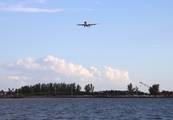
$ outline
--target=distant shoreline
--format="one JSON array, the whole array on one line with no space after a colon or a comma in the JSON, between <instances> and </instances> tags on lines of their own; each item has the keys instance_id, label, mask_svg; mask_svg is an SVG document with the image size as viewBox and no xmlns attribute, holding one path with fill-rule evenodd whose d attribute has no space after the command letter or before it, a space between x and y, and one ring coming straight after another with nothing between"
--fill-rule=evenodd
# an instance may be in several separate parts
<instances>
[{"instance_id":1,"label":"distant shoreline","mask_svg":"<svg viewBox=\"0 0 173 120\"><path fill-rule=\"evenodd\" d=\"M115 96L105 96L107 95L103 96L99 96L87 95L59 95L55 96L32 96L18 97L0 97L0 99L9 99L24 98L173 98L173 96L167 96L169 97L161 96L153 96L145 95L147 96L142 95L134 96L123 95Z\"/></svg>"}]
</instances>

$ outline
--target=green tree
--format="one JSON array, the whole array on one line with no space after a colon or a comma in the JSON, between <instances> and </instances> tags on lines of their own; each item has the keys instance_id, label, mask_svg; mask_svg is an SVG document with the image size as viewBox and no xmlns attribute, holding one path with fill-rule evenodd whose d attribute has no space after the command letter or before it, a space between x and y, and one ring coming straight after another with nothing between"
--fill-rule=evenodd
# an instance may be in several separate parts
<instances>
[{"instance_id":1,"label":"green tree","mask_svg":"<svg viewBox=\"0 0 173 120\"><path fill-rule=\"evenodd\" d=\"M151 85L153 86L149 88L149 91L151 95L159 95L160 94L159 89L159 84L153 84L155 85Z\"/></svg>"},{"instance_id":2,"label":"green tree","mask_svg":"<svg viewBox=\"0 0 173 120\"><path fill-rule=\"evenodd\" d=\"M36 92L40 92L41 90L41 84L39 82L37 85L36 83L33 87L33 91Z\"/></svg>"},{"instance_id":3,"label":"green tree","mask_svg":"<svg viewBox=\"0 0 173 120\"><path fill-rule=\"evenodd\" d=\"M137 95L139 91L139 88L136 86L134 89L135 94Z\"/></svg>"},{"instance_id":4,"label":"green tree","mask_svg":"<svg viewBox=\"0 0 173 120\"><path fill-rule=\"evenodd\" d=\"M85 92L90 93L92 93L94 90L94 86L91 84L87 84L86 86L85 84L84 90L85 88Z\"/></svg>"},{"instance_id":5,"label":"green tree","mask_svg":"<svg viewBox=\"0 0 173 120\"><path fill-rule=\"evenodd\" d=\"M29 87L30 86L25 86L21 88L21 90L23 94L28 93L32 92L31 91Z\"/></svg>"},{"instance_id":6,"label":"green tree","mask_svg":"<svg viewBox=\"0 0 173 120\"><path fill-rule=\"evenodd\" d=\"M135 87L134 89L132 83L131 83L127 85L128 94L132 95L134 93Z\"/></svg>"},{"instance_id":7,"label":"green tree","mask_svg":"<svg viewBox=\"0 0 173 120\"><path fill-rule=\"evenodd\" d=\"M81 88L82 87L78 84L76 88L76 91L79 92L80 92Z\"/></svg>"}]
</instances>

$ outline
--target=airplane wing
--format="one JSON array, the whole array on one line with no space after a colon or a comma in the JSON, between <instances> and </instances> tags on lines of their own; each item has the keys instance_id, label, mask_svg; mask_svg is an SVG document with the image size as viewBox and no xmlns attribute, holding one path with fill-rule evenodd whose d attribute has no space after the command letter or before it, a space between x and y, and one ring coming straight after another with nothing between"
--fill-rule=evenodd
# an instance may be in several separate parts
<instances>
[{"instance_id":1,"label":"airplane wing","mask_svg":"<svg viewBox=\"0 0 173 120\"><path fill-rule=\"evenodd\" d=\"M93 24L76 24L79 26L89 27L93 25L97 25L99 23L95 23Z\"/></svg>"},{"instance_id":2,"label":"airplane wing","mask_svg":"<svg viewBox=\"0 0 173 120\"><path fill-rule=\"evenodd\" d=\"M86 24L76 24L79 26L84 26Z\"/></svg>"},{"instance_id":3,"label":"airplane wing","mask_svg":"<svg viewBox=\"0 0 173 120\"><path fill-rule=\"evenodd\" d=\"M96 25L98 24L88 24L89 26Z\"/></svg>"}]
</instances>

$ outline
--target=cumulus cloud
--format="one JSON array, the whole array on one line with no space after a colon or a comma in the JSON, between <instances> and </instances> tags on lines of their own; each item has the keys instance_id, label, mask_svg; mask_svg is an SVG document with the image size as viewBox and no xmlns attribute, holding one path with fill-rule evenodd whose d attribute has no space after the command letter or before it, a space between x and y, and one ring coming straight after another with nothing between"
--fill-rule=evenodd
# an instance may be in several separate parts
<instances>
[{"instance_id":1,"label":"cumulus cloud","mask_svg":"<svg viewBox=\"0 0 173 120\"><path fill-rule=\"evenodd\" d=\"M103 70L100 70L93 66L87 69L81 65L79 65L72 63L68 63L63 59L59 59L54 57L50 55L49 54L48 56L35 60L31 58L26 58L17 60L17 61L12 63L0 64L0 68L4 71L2 75L3 77L0 78L1 83L6 84L6 87L9 83L9 88L11 83L13 83L13 87L15 84L17 88L18 87L22 85L32 85L38 83L47 83L54 82L61 83L59 82L72 83L74 82L81 85L85 85L89 83L93 83L91 84L96 85L102 86L107 85L104 87L111 86L115 86L126 87L131 81L130 79L127 71L120 70L118 69L114 69L110 67L105 66Z\"/></svg>"}]
</instances>

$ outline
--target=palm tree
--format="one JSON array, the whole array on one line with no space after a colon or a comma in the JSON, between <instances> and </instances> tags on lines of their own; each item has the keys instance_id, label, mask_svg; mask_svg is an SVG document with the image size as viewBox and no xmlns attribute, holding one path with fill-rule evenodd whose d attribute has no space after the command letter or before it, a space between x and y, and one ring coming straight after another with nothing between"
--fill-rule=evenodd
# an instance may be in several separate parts
<instances>
[{"instance_id":1,"label":"palm tree","mask_svg":"<svg viewBox=\"0 0 173 120\"><path fill-rule=\"evenodd\" d=\"M128 94L132 95L134 93L135 87L134 89L132 83L131 83L127 86Z\"/></svg>"}]
</instances>

